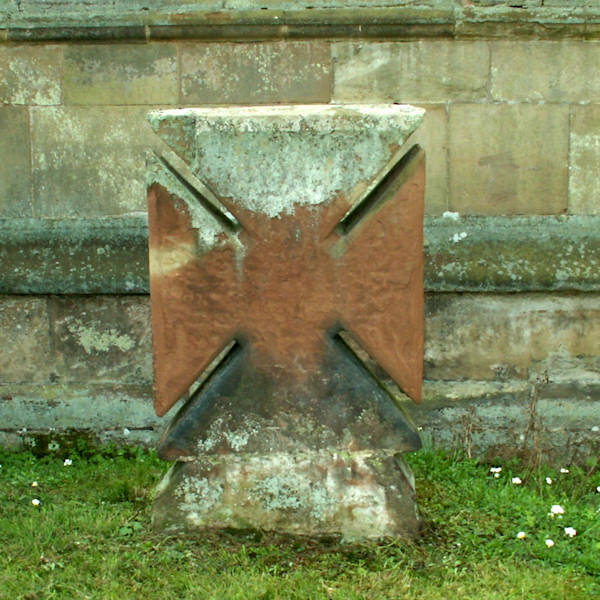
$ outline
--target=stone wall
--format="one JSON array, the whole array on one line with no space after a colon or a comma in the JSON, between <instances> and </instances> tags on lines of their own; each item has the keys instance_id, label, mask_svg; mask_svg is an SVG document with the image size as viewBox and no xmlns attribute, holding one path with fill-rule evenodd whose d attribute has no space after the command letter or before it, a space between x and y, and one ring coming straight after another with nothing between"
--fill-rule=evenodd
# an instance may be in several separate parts
<instances>
[{"instance_id":1,"label":"stone wall","mask_svg":"<svg viewBox=\"0 0 600 600\"><path fill-rule=\"evenodd\" d=\"M311 2L312 11L299 3L263 2L264 11L243 0L204 2L81 2L23 0L0 7L0 336L0 443L17 444L52 431L86 430L102 439L152 443L165 423L153 415L146 245L145 155L148 150L166 151L146 123L146 113L155 108L223 104L346 102L407 102L427 108L426 122L415 138L427 151L426 296L425 403L408 407L430 442L480 455L510 453L524 448L574 461L598 450L600 435L600 10L596 0L453 1Z\"/></svg>"}]
</instances>

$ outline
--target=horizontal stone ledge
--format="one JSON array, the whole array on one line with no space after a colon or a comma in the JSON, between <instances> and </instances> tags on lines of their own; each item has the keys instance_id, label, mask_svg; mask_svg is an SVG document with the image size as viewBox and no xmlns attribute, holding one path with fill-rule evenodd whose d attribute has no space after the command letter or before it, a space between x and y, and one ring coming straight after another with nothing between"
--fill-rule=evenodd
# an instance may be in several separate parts
<instances>
[{"instance_id":1,"label":"horizontal stone ledge","mask_svg":"<svg viewBox=\"0 0 600 600\"><path fill-rule=\"evenodd\" d=\"M424 402L420 406L408 401L404 406L420 430L425 446L465 452L470 456L494 459L541 452L545 459L563 467L596 457L600 434L598 416L600 381L565 380L556 382L551 379L547 384L518 380L498 382L480 381L424 381ZM175 411L160 420L153 412L151 386L93 386L70 384L6 384L0 386L0 446L29 447L43 453L49 444L54 448L84 436L102 442L114 441L120 444L137 444L150 447L155 446ZM537 402L531 403L534 392Z\"/></svg>"},{"instance_id":2,"label":"horizontal stone ledge","mask_svg":"<svg viewBox=\"0 0 600 600\"><path fill-rule=\"evenodd\" d=\"M424 401L421 405L408 407L415 422L422 428L421 435L425 447L441 448L463 452L468 456L492 459L515 457L542 459L558 467L584 463L588 459L596 457L600 434L598 416L600 381L569 381L555 382L551 379L546 383L510 381L504 382L424 382Z\"/></svg>"},{"instance_id":3,"label":"horizontal stone ledge","mask_svg":"<svg viewBox=\"0 0 600 600\"><path fill-rule=\"evenodd\" d=\"M446 213L447 217L427 219L425 228L426 290L437 292L464 291L485 292L556 291L600 291L600 216L461 217L452 213Z\"/></svg>"},{"instance_id":4,"label":"horizontal stone ledge","mask_svg":"<svg viewBox=\"0 0 600 600\"><path fill-rule=\"evenodd\" d=\"M600 291L600 216L522 217L475 217L446 213L446 217L427 217L425 224L425 287L428 292L461 292ZM0 294L145 294L149 292L146 214L132 217L95 219L0 219Z\"/></svg>"},{"instance_id":5,"label":"horizontal stone ledge","mask_svg":"<svg viewBox=\"0 0 600 600\"><path fill-rule=\"evenodd\" d=\"M6 384L0 384L0 429L19 431L23 434L30 430L47 431L62 429L97 430L123 428L133 430L156 428L161 429L166 425L166 421L156 416L153 406L152 385L125 385L116 383L110 384L91 385L74 383L60 384Z\"/></svg>"},{"instance_id":6,"label":"horizontal stone ledge","mask_svg":"<svg viewBox=\"0 0 600 600\"><path fill-rule=\"evenodd\" d=\"M124 294L149 293L148 267L147 216L141 215L136 217L96 219L0 219L0 263L3 267L0 273L0 293L9 294Z\"/></svg>"},{"instance_id":7,"label":"horizontal stone ledge","mask_svg":"<svg viewBox=\"0 0 600 600\"><path fill-rule=\"evenodd\" d=\"M558 6L523 8L504 6L460 6L459 0L431 0L426 4L402 0L383 2L369 0L353 2L354 6L340 0L331 0L293 6L283 0L268 0L262 3L263 9L256 10L248 0L233 2L205 4L200 11L197 3L170 9L161 5L148 9L149 2L134 2L126 7L100 3L76 10L63 2L19 12L17 8L0 11L0 42L55 41L145 41L175 39L189 39L204 41L327 38L394 39L435 38L519 38L552 39L571 38L596 39L600 37L600 7L581 7Z\"/></svg>"}]
</instances>

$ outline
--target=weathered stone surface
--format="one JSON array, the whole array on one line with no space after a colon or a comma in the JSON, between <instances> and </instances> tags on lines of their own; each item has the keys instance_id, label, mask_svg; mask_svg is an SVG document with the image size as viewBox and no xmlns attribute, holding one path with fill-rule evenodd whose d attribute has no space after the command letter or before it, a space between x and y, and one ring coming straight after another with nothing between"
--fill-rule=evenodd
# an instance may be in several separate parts
<instances>
[{"instance_id":1,"label":"weathered stone surface","mask_svg":"<svg viewBox=\"0 0 600 600\"><path fill-rule=\"evenodd\" d=\"M50 433L54 431L88 431L94 434L111 431L121 435L121 441L135 440L135 432L151 432L155 444L165 426L155 414L152 408L152 392L151 385L126 385L122 381L116 380L99 384L79 383L51 383L31 385L0 383L0 429L7 431L23 431L23 435L35 432Z\"/></svg>"},{"instance_id":2,"label":"weathered stone surface","mask_svg":"<svg viewBox=\"0 0 600 600\"><path fill-rule=\"evenodd\" d=\"M267 11L246 0L234 0L206 2L133 2L121 3L90 2L81 7L82 3L35 3L23 1L18 3L13 0L9 7L0 6L0 22L7 25L0 40L19 41L59 40L64 41L106 41L129 40L140 41L174 39L215 40L245 40L326 38L394 39L453 38L506 39L512 37L535 39L590 38L597 39L600 35L600 11L595 0L562 0L553 0L553 5L536 0L521 0L516 7L513 2L446 0L397 0L374 2L363 0L351 3L340 0L319 0L309 3L287 3L282 0L267 0Z\"/></svg>"},{"instance_id":3,"label":"weathered stone surface","mask_svg":"<svg viewBox=\"0 0 600 600\"><path fill-rule=\"evenodd\" d=\"M470 0L469 5L471 5L480 8L507 7L516 7L517 3L513 0ZM541 7L544 0L518 0L518 8L525 9L535 7Z\"/></svg>"},{"instance_id":4,"label":"weathered stone surface","mask_svg":"<svg viewBox=\"0 0 600 600\"><path fill-rule=\"evenodd\" d=\"M294 454L336 448L341 451L379 450L394 454L420 449L420 439L406 413L399 410L395 400L340 338L336 337L327 347L327 356L292 385L283 377L278 378L253 365L252 346L235 346L217 366L186 404L180 410L159 443L159 457L168 460L191 461L204 454L267 453L271 451Z\"/></svg>"},{"instance_id":5,"label":"weathered stone surface","mask_svg":"<svg viewBox=\"0 0 600 600\"><path fill-rule=\"evenodd\" d=\"M145 211L145 152L156 143L146 122L147 109L130 107L39 107L32 109L33 171L34 187L34 211L36 216L49 217L112 216Z\"/></svg>"},{"instance_id":6,"label":"weathered stone surface","mask_svg":"<svg viewBox=\"0 0 600 600\"><path fill-rule=\"evenodd\" d=\"M599 34L600 14L597 8L592 9L581 7L560 8L543 6L539 7L523 7L513 5L492 7L463 5L455 14L457 20L455 34L459 38L494 39L505 40L509 38L537 40L541 39L560 40L567 38L590 39L597 39Z\"/></svg>"},{"instance_id":7,"label":"weathered stone surface","mask_svg":"<svg viewBox=\"0 0 600 600\"><path fill-rule=\"evenodd\" d=\"M579 6L594 7L598 6L596 0L544 0L544 6L553 7L575 7Z\"/></svg>"},{"instance_id":8,"label":"weathered stone surface","mask_svg":"<svg viewBox=\"0 0 600 600\"><path fill-rule=\"evenodd\" d=\"M548 296L521 294L517 296L467 295L431 295L427 301L426 322L425 373L428 379L453 380L498 380L529 377L530 373L547 371L551 379L555 372L569 370L574 373L600 373L600 298L597 294Z\"/></svg>"},{"instance_id":9,"label":"weathered stone surface","mask_svg":"<svg viewBox=\"0 0 600 600\"><path fill-rule=\"evenodd\" d=\"M596 41L526 41L520 42L519 41L493 42L491 46L492 65L491 70L491 93L493 101L600 102L600 80L597 76L597 66L600 62L600 43Z\"/></svg>"},{"instance_id":10,"label":"weathered stone surface","mask_svg":"<svg viewBox=\"0 0 600 600\"><path fill-rule=\"evenodd\" d=\"M50 300L54 340L55 362L60 381L67 382L91 382L118 381L122 383L151 383L152 375L148 305L145 298L130 296L126 297L55 298Z\"/></svg>"},{"instance_id":11,"label":"weathered stone surface","mask_svg":"<svg viewBox=\"0 0 600 600\"><path fill-rule=\"evenodd\" d=\"M0 293L27 294L131 294L147 293L149 289L148 274L147 219L144 215L135 218L101 219L12 219L0 220L0 262L3 266L0 276Z\"/></svg>"},{"instance_id":12,"label":"weathered stone surface","mask_svg":"<svg viewBox=\"0 0 600 600\"><path fill-rule=\"evenodd\" d=\"M275 43L220 44L181 45L181 101L185 104L254 104L296 102L329 102L331 97L331 63L329 45L322 42L281 42Z\"/></svg>"},{"instance_id":13,"label":"weathered stone surface","mask_svg":"<svg viewBox=\"0 0 600 600\"><path fill-rule=\"evenodd\" d=\"M448 212L441 218L428 218L425 224L425 286L428 291L513 291L517 292L563 290L600 291L600 217L462 217L457 213Z\"/></svg>"},{"instance_id":14,"label":"weathered stone surface","mask_svg":"<svg viewBox=\"0 0 600 600\"><path fill-rule=\"evenodd\" d=\"M29 120L27 110L23 107L0 106L0 130L2 134L0 138L0 218L17 218L31 215L31 180Z\"/></svg>"},{"instance_id":15,"label":"weathered stone surface","mask_svg":"<svg viewBox=\"0 0 600 600\"><path fill-rule=\"evenodd\" d=\"M176 104L178 100L177 50L175 45L161 44L117 45L86 45L68 46L65 51L65 104L113 105Z\"/></svg>"},{"instance_id":16,"label":"weathered stone surface","mask_svg":"<svg viewBox=\"0 0 600 600\"><path fill-rule=\"evenodd\" d=\"M415 5L422 12L428 8L440 10L452 8L460 0L360 0L355 6L342 0L318 0L308 3L287 3L283 0L266 0L259 5L249 0L193 0L186 2L171 0L130 0L126 2L113 2L108 4L99 0L86 0L82 2L71 2L63 0L19 0L18 6L16 0L10 0L9 5L0 8L0 16L4 16L8 24L17 27L33 26L44 27L64 27L70 24L89 24L91 18L99 26L107 27L119 23L124 25L143 24L162 24L197 21L204 17L228 16L230 20L246 17L248 12L252 14L260 14L269 11L264 18L274 11L279 17L281 11L304 14L309 13L319 8L352 8L353 10L383 7L394 7L405 10L410 14L414 13Z\"/></svg>"},{"instance_id":17,"label":"weathered stone surface","mask_svg":"<svg viewBox=\"0 0 600 600\"><path fill-rule=\"evenodd\" d=\"M151 272L157 411L163 415L234 336L248 337L261 368L271 372L274 364L284 373L311 372L322 353L325 331L347 326L408 393L418 400L420 383L420 289L422 209L418 195L423 185L424 165L417 155L399 163L388 173L405 139L422 120L422 111L408 106L315 106L163 111L151 116L154 129L189 163L234 217L226 218L198 194L196 199L160 163L155 167L149 190ZM192 144L181 143L192 134Z\"/></svg>"},{"instance_id":18,"label":"weathered stone surface","mask_svg":"<svg viewBox=\"0 0 600 600\"><path fill-rule=\"evenodd\" d=\"M577 7L581 6L594 8L597 7L597 0L544 0L544 6L553 7Z\"/></svg>"},{"instance_id":19,"label":"weathered stone surface","mask_svg":"<svg viewBox=\"0 0 600 600\"><path fill-rule=\"evenodd\" d=\"M347 452L323 451L299 454L281 453L257 454L240 457L235 455L208 457L189 463L176 463L158 487L155 502L154 527L169 532L195 531L205 528L257 528L293 534L341 536L347 540L393 537L416 537L420 522L414 502L414 481L411 472L402 459L376 452Z\"/></svg>"},{"instance_id":20,"label":"weathered stone surface","mask_svg":"<svg viewBox=\"0 0 600 600\"><path fill-rule=\"evenodd\" d=\"M60 104L61 100L62 59L63 51L61 47L45 45L47 46L0 46L0 104L25 105L55 105Z\"/></svg>"},{"instance_id":21,"label":"weathered stone surface","mask_svg":"<svg viewBox=\"0 0 600 600\"><path fill-rule=\"evenodd\" d=\"M382 6L389 7L393 6L401 8L412 7L426 8L429 7L446 8L454 4L456 0L359 0L356 2L350 2L347 0L313 0L303 3L296 3L296 7L285 0L261 0L260 4L261 8L272 10L285 10L309 7L310 9L327 8L349 8L354 4L356 8L380 7ZM224 0L224 9L235 10L256 9L257 3L252 0Z\"/></svg>"},{"instance_id":22,"label":"weathered stone surface","mask_svg":"<svg viewBox=\"0 0 600 600\"><path fill-rule=\"evenodd\" d=\"M490 105L454 104L450 107L449 138L450 158L450 210L473 214L562 214L567 208L568 164L568 107L555 105Z\"/></svg>"},{"instance_id":23,"label":"weathered stone surface","mask_svg":"<svg viewBox=\"0 0 600 600\"><path fill-rule=\"evenodd\" d=\"M486 98L489 72L489 57L488 44L481 42L431 41L412 42L365 43L347 42L336 43L333 47L334 65L334 83L333 102L384 102L443 103L451 100L466 101L482 100Z\"/></svg>"},{"instance_id":24,"label":"weathered stone surface","mask_svg":"<svg viewBox=\"0 0 600 600\"><path fill-rule=\"evenodd\" d=\"M52 366L48 320L47 304L46 299L0 296L0 358L0 383L17 383L40 382L48 380Z\"/></svg>"},{"instance_id":25,"label":"weathered stone surface","mask_svg":"<svg viewBox=\"0 0 600 600\"><path fill-rule=\"evenodd\" d=\"M569 212L575 214L600 214L600 106L596 105L572 106L571 113L570 149L569 191Z\"/></svg>"}]
</instances>

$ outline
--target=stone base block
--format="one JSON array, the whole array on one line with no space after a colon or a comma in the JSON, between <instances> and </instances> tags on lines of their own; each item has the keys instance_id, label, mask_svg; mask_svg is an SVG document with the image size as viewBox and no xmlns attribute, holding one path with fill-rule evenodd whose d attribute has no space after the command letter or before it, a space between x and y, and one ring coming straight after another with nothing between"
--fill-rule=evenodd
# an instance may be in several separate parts
<instances>
[{"instance_id":1,"label":"stone base block","mask_svg":"<svg viewBox=\"0 0 600 600\"><path fill-rule=\"evenodd\" d=\"M413 538L419 533L420 523L415 499L413 474L401 456L382 452L319 451L302 453L238 454L204 457L194 461L175 463L157 488L154 506L154 529L180 533L223 528L272 530L281 533L317 536L339 536L346 540L355 540L391 537Z\"/></svg>"}]
</instances>

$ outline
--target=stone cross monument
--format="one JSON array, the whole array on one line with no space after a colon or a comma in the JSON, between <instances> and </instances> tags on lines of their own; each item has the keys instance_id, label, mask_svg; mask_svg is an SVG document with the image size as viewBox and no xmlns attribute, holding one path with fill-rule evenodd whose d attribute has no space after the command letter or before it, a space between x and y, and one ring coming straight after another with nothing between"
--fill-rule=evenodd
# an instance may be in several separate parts
<instances>
[{"instance_id":1,"label":"stone cross monument","mask_svg":"<svg viewBox=\"0 0 600 600\"><path fill-rule=\"evenodd\" d=\"M416 146L405 152L403 143L422 121L422 109L395 105L309 105L189 109L154 112L149 119L154 130L178 156L185 169L175 166L175 160L156 156L150 159L148 185L151 300L154 353L156 411L161 416L186 397L159 444L159 456L176 462L156 491L154 526L173 532L213 528L255 528L310 535L340 535L349 539L415 535L419 527L412 475L400 454L420 448L420 437L396 400L350 348L357 343L414 401L420 401L423 347L423 225L424 153Z\"/></svg>"}]
</instances>

